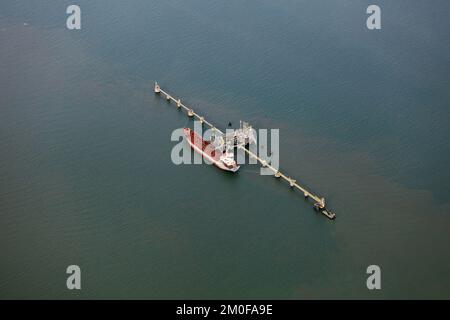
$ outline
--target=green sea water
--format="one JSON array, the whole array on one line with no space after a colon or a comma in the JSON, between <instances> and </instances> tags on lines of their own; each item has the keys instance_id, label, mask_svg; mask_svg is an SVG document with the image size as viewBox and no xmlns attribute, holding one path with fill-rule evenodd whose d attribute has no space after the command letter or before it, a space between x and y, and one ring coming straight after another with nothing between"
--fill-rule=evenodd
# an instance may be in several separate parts
<instances>
[{"instance_id":1,"label":"green sea water","mask_svg":"<svg viewBox=\"0 0 450 320\"><path fill-rule=\"evenodd\" d=\"M191 0L143 1L76 1L81 8L82 30L66 29L68 1L10 1L0 3L0 298L58 298L216 299L405 298L450 298L450 145L450 3L446 1L375 1L382 8L382 30L366 29L366 7L374 1L293 1ZM326 199L338 218L334 222L316 214L300 194L273 177L259 175L259 166L246 165L234 176L207 165L173 165L170 155L174 144L169 138L174 129L194 125L184 114L151 91L155 79L220 128L244 119L257 128L280 128L280 169ZM371 291L366 288L366 267L373 264L381 266L383 289ZM67 265L79 264L82 274L82 290L66 289Z\"/></svg>"}]
</instances>

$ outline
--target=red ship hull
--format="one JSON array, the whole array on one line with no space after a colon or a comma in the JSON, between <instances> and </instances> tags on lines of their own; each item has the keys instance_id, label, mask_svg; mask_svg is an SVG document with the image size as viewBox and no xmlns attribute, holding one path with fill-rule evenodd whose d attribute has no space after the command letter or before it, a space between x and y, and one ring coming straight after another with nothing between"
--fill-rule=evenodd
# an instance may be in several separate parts
<instances>
[{"instance_id":1,"label":"red ship hull","mask_svg":"<svg viewBox=\"0 0 450 320\"><path fill-rule=\"evenodd\" d=\"M203 156L207 160L212 163L219 168L226 171L236 172L240 167L234 162L232 165L224 163L224 161L220 158L224 155L222 151L214 150L214 148L209 141L204 140L201 136L189 128L184 128L184 134L186 139L189 144L195 151Z\"/></svg>"}]
</instances>

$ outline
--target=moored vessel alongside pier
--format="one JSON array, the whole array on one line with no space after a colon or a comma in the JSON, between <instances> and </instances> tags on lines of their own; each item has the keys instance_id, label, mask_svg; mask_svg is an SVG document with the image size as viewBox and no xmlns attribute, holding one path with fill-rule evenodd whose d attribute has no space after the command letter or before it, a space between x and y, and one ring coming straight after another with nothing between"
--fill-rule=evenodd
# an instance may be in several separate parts
<instances>
[{"instance_id":1,"label":"moored vessel alongside pier","mask_svg":"<svg viewBox=\"0 0 450 320\"><path fill-rule=\"evenodd\" d=\"M194 150L216 166L221 169L227 171L236 172L240 168L234 159L234 154L223 150L221 147L217 147L210 141L205 140L198 134L193 130L189 128L184 128L183 130L185 138L188 143Z\"/></svg>"},{"instance_id":2,"label":"moored vessel alongside pier","mask_svg":"<svg viewBox=\"0 0 450 320\"><path fill-rule=\"evenodd\" d=\"M227 151L236 148L245 152L250 157L257 160L263 167L268 169L273 172L275 178L284 180L288 182L291 189L297 189L302 192L306 200L310 199L315 202L313 206L316 211L321 213L331 220L336 219L336 214L325 207L325 198L319 196L309 191L294 179L286 175L263 159L246 148L246 145L256 142L256 138L253 134L253 128L246 123L241 122L241 128L230 134L226 134L186 105L181 102L181 99L174 97L165 91L155 82L154 90L155 94L161 94L165 96L168 102L175 102L178 109L184 109L189 117L198 119L201 124L211 128L216 136L213 141L204 141L202 137L198 135L192 130L188 128L184 128L184 133L187 141L195 151L203 155L206 159L210 161L220 168L227 171L236 172L239 168L234 159L234 154ZM219 141L215 141L218 136Z\"/></svg>"}]
</instances>

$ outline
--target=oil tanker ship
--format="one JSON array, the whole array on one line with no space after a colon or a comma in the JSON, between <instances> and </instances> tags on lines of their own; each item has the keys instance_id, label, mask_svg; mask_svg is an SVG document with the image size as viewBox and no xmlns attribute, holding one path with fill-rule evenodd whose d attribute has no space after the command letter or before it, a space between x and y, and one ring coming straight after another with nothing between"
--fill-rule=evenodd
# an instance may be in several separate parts
<instances>
[{"instance_id":1,"label":"oil tanker ship","mask_svg":"<svg viewBox=\"0 0 450 320\"><path fill-rule=\"evenodd\" d=\"M234 159L234 154L223 150L221 146L216 145L210 141L205 140L198 134L193 130L189 128L184 128L183 130L185 138L188 143L194 150L216 166L221 169L226 171L235 172L240 168Z\"/></svg>"}]
</instances>

